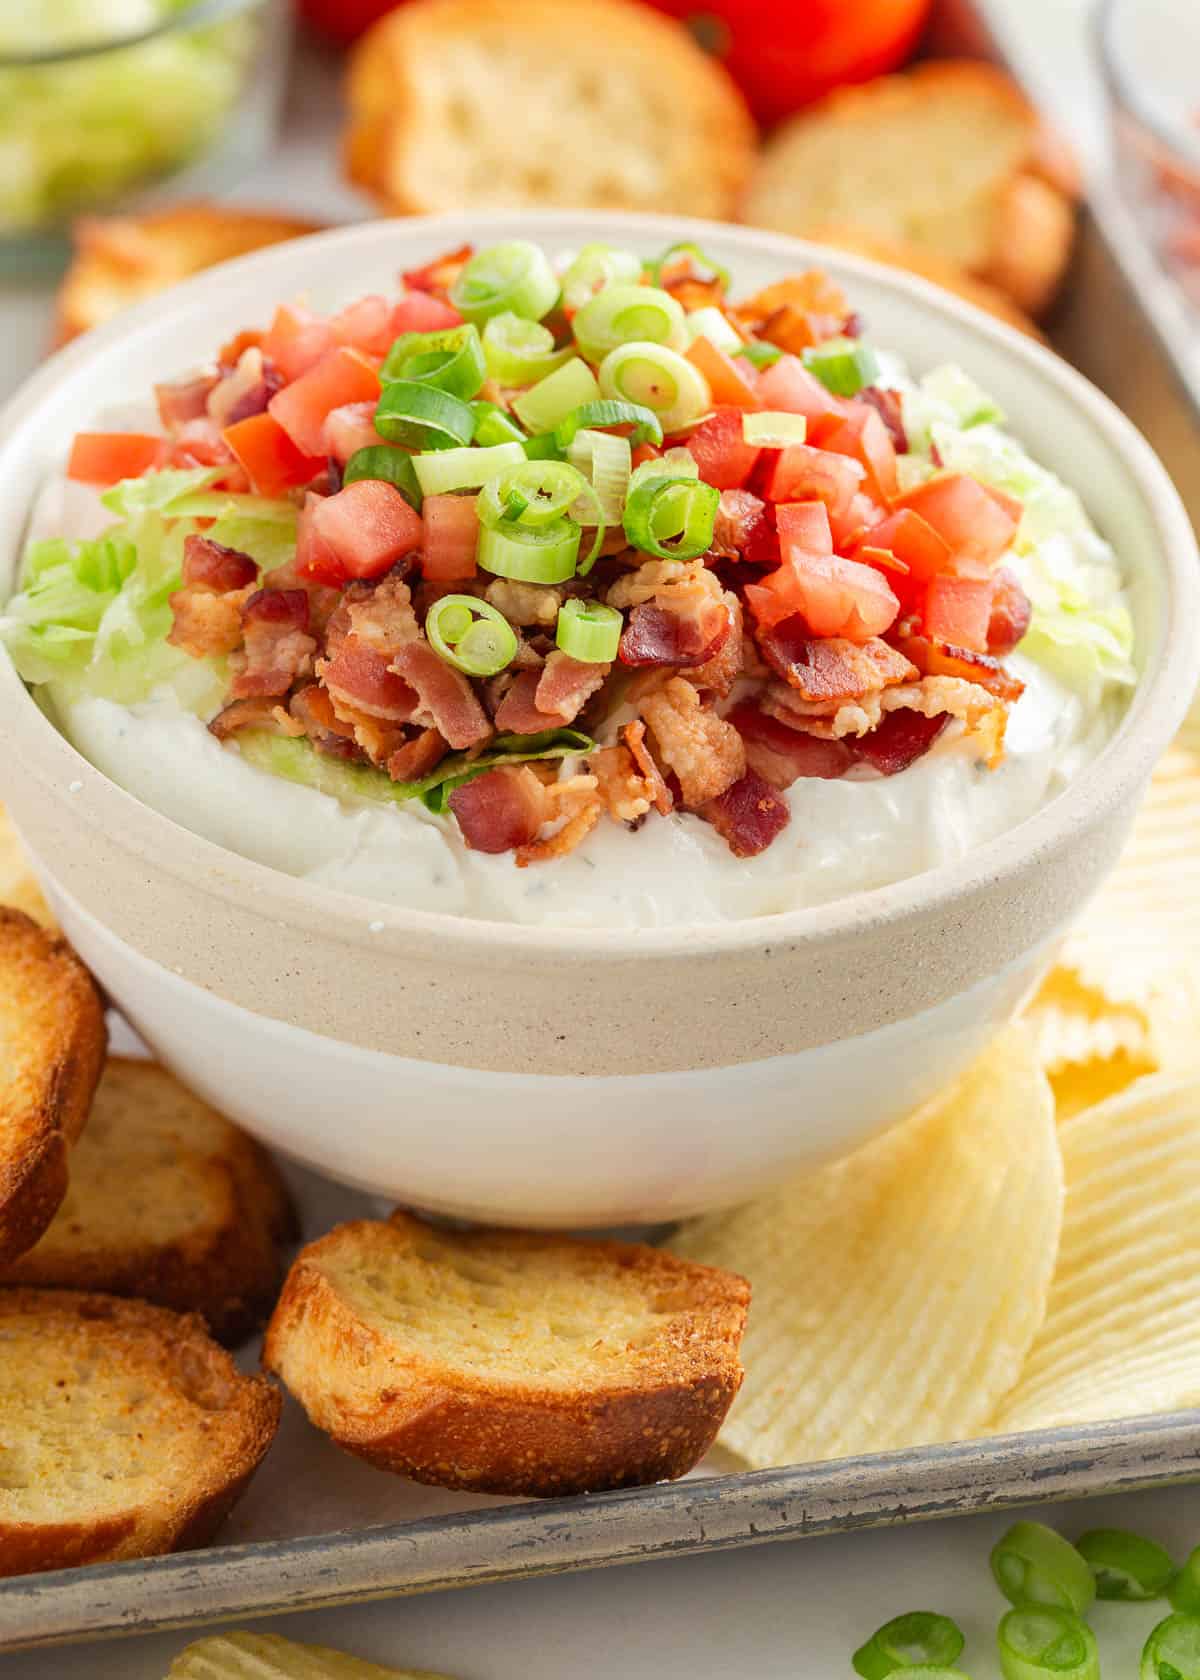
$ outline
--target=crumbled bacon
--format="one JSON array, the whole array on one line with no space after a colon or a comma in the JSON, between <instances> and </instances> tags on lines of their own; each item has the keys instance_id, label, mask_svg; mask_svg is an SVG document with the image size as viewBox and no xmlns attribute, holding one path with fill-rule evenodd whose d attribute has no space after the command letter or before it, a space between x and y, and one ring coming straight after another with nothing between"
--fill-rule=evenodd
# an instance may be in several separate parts
<instances>
[{"instance_id":1,"label":"crumbled bacon","mask_svg":"<svg viewBox=\"0 0 1200 1680\"><path fill-rule=\"evenodd\" d=\"M729 713L727 721L737 729L745 744L748 765L775 788L787 789L799 778L839 779L856 761L850 746L842 740L825 740L796 728L768 714L749 701L743 701Z\"/></svg>"},{"instance_id":2,"label":"crumbled bacon","mask_svg":"<svg viewBox=\"0 0 1200 1680\"><path fill-rule=\"evenodd\" d=\"M233 653L241 644L243 637L241 609L255 591L253 583L242 590L221 592L204 585L187 585L168 597L174 624L166 639L170 643L195 658L219 657Z\"/></svg>"},{"instance_id":3,"label":"crumbled bacon","mask_svg":"<svg viewBox=\"0 0 1200 1680\"><path fill-rule=\"evenodd\" d=\"M545 819L546 795L542 784L526 766L499 766L474 777L451 792L448 803L459 825L465 843L472 850L495 854L530 844L534 841Z\"/></svg>"},{"instance_id":4,"label":"crumbled bacon","mask_svg":"<svg viewBox=\"0 0 1200 1680\"><path fill-rule=\"evenodd\" d=\"M812 639L803 616L797 613L758 633L758 644L769 665L794 689L799 700L829 711L890 685L905 680L914 673L910 661L877 637L860 645L841 638Z\"/></svg>"},{"instance_id":5,"label":"crumbled bacon","mask_svg":"<svg viewBox=\"0 0 1200 1680\"><path fill-rule=\"evenodd\" d=\"M993 597L987 635L987 651L993 658L1002 660L1016 648L1027 632L1032 618L1032 605L1014 572L1009 567L1000 567L993 575Z\"/></svg>"},{"instance_id":6,"label":"crumbled bacon","mask_svg":"<svg viewBox=\"0 0 1200 1680\"><path fill-rule=\"evenodd\" d=\"M897 646L923 676L944 676L958 678L987 689L998 698L1007 702L1016 701L1024 691L1024 684L1005 670L997 658L937 641L918 634L897 639Z\"/></svg>"},{"instance_id":7,"label":"crumbled bacon","mask_svg":"<svg viewBox=\"0 0 1200 1680\"><path fill-rule=\"evenodd\" d=\"M386 764L387 771L392 780L400 782L418 780L430 774L448 751L448 744L436 727L422 730L392 753Z\"/></svg>"},{"instance_id":8,"label":"crumbled bacon","mask_svg":"<svg viewBox=\"0 0 1200 1680\"><path fill-rule=\"evenodd\" d=\"M534 698L537 709L555 720L551 727L564 727L573 722L586 703L603 685L611 668L610 664L579 661L564 651L556 649L549 656L540 672Z\"/></svg>"},{"instance_id":9,"label":"crumbled bacon","mask_svg":"<svg viewBox=\"0 0 1200 1680\"><path fill-rule=\"evenodd\" d=\"M453 749L462 750L486 741L492 735L492 726L467 678L440 658L429 643L423 640L409 640L402 645L391 662L391 669L406 680L418 694L420 705L415 721L439 730Z\"/></svg>"},{"instance_id":10,"label":"crumbled bacon","mask_svg":"<svg viewBox=\"0 0 1200 1680\"><path fill-rule=\"evenodd\" d=\"M897 391L877 386L869 386L858 391L856 400L867 403L876 410L888 431L892 444L898 453L907 453L909 445L904 424L901 397Z\"/></svg>"},{"instance_id":11,"label":"crumbled bacon","mask_svg":"<svg viewBox=\"0 0 1200 1680\"><path fill-rule=\"evenodd\" d=\"M182 566L183 585L201 585L219 592L242 590L258 581L259 569L257 564L248 554L194 532L185 538Z\"/></svg>"},{"instance_id":12,"label":"crumbled bacon","mask_svg":"<svg viewBox=\"0 0 1200 1680\"><path fill-rule=\"evenodd\" d=\"M342 598L338 590L299 576L295 558L269 572L265 580L266 587L285 589L303 589L308 596L310 626L314 634L323 638L332 617Z\"/></svg>"},{"instance_id":13,"label":"crumbled bacon","mask_svg":"<svg viewBox=\"0 0 1200 1680\"><path fill-rule=\"evenodd\" d=\"M433 293L444 296L457 278L473 253L474 247L468 243L435 259L422 267L402 272L401 278L407 288Z\"/></svg>"},{"instance_id":14,"label":"crumbled bacon","mask_svg":"<svg viewBox=\"0 0 1200 1680\"><path fill-rule=\"evenodd\" d=\"M418 638L420 633L408 583L406 561L402 561L377 583L355 582L343 591L340 604L328 623L327 644L330 652L335 652L344 637L351 634L388 660L394 658L405 646Z\"/></svg>"},{"instance_id":15,"label":"crumbled bacon","mask_svg":"<svg viewBox=\"0 0 1200 1680\"><path fill-rule=\"evenodd\" d=\"M305 733L303 726L279 703L269 697L234 700L224 707L208 724L209 731L219 740L224 741L241 729L253 728L284 736L297 737Z\"/></svg>"},{"instance_id":16,"label":"crumbled bacon","mask_svg":"<svg viewBox=\"0 0 1200 1680\"><path fill-rule=\"evenodd\" d=\"M589 756L588 767L596 778L598 792L609 815L616 821L631 825L637 825L651 808L652 801L646 780L640 773L627 746L620 744L598 749Z\"/></svg>"},{"instance_id":17,"label":"crumbled bacon","mask_svg":"<svg viewBox=\"0 0 1200 1680\"><path fill-rule=\"evenodd\" d=\"M265 411L271 398L282 387L282 375L264 359L260 348L253 346L243 350L234 369L214 385L207 398L206 406L208 417L221 429Z\"/></svg>"},{"instance_id":18,"label":"crumbled bacon","mask_svg":"<svg viewBox=\"0 0 1200 1680\"><path fill-rule=\"evenodd\" d=\"M577 847L597 823L604 810L595 775L580 774L563 781L553 782L544 787L546 802L546 820L553 822L565 816L562 826L546 837L532 840L516 848L515 862L521 868L567 855Z\"/></svg>"},{"instance_id":19,"label":"crumbled bacon","mask_svg":"<svg viewBox=\"0 0 1200 1680\"><path fill-rule=\"evenodd\" d=\"M732 592L727 592L724 597L730 620L729 634L721 641L715 654L701 665L688 670L688 679L698 690L711 692L721 698L728 696L743 668L743 611L740 601Z\"/></svg>"},{"instance_id":20,"label":"crumbled bacon","mask_svg":"<svg viewBox=\"0 0 1200 1680\"><path fill-rule=\"evenodd\" d=\"M560 719L542 712L537 705L536 696L541 677L541 667L520 671L506 686L495 713L495 724L498 731L519 734L533 734L560 726Z\"/></svg>"},{"instance_id":21,"label":"crumbled bacon","mask_svg":"<svg viewBox=\"0 0 1200 1680\"><path fill-rule=\"evenodd\" d=\"M977 736L986 750L988 764L993 768L1001 761L1008 717L1007 704L982 685L959 677L937 675L922 678L919 682L889 689L883 697L883 710L908 709L928 717L944 713L963 721L968 731Z\"/></svg>"},{"instance_id":22,"label":"crumbled bacon","mask_svg":"<svg viewBox=\"0 0 1200 1680\"><path fill-rule=\"evenodd\" d=\"M660 815L668 815L674 809L674 798L646 743L646 725L639 717L621 728L621 736L646 784L651 801Z\"/></svg>"},{"instance_id":23,"label":"crumbled bacon","mask_svg":"<svg viewBox=\"0 0 1200 1680\"><path fill-rule=\"evenodd\" d=\"M169 434L176 434L185 424L206 418L208 397L218 382L219 376L213 372L169 383L155 384L154 391L156 404L162 425Z\"/></svg>"},{"instance_id":24,"label":"crumbled bacon","mask_svg":"<svg viewBox=\"0 0 1200 1680\"><path fill-rule=\"evenodd\" d=\"M684 806L697 807L719 796L746 772L745 748L737 730L711 710L705 709L695 688L682 677L672 678L660 692L645 697L640 708L644 721L654 735L661 758L677 778Z\"/></svg>"},{"instance_id":25,"label":"crumbled bacon","mask_svg":"<svg viewBox=\"0 0 1200 1680\"><path fill-rule=\"evenodd\" d=\"M761 854L788 825L791 816L788 805L761 775L750 769L720 795L703 806L699 814L721 834L735 857L744 858Z\"/></svg>"},{"instance_id":26,"label":"crumbled bacon","mask_svg":"<svg viewBox=\"0 0 1200 1680\"><path fill-rule=\"evenodd\" d=\"M243 651L237 655L230 691L235 698L285 695L294 681L311 673L317 642L308 632L309 618L308 596L303 590L261 589L252 594L242 608Z\"/></svg>"},{"instance_id":27,"label":"crumbled bacon","mask_svg":"<svg viewBox=\"0 0 1200 1680\"><path fill-rule=\"evenodd\" d=\"M710 551L714 556L754 564L776 564L779 559L779 541L773 517L767 505L760 497L745 489L726 489L721 492Z\"/></svg>"},{"instance_id":28,"label":"crumbled bacon","mask_svg":"<svg viewBox=\"0 0 1200 1680\"><path fill-rule=\"evenodd\" d=\"M341 640L332 658L321 661L317 668L319 678L331 697L335 706L396 724L408 722L417 710L418 698L413 688L389 667L387 658L357 636L349 636Z\"/></svg>"},{"instance_id":29,"label":"crumbled bacon","mask_svg":"<svg viewBox=\"0 0 1200 1680\"><path fill-rule=\"evenodd\" d=\"M550 628L554 626L565 592L560 588L501 578L488 583L483 598L498 610L510 623L519 628L537 627Z\"/></svg>"},{"instance_id":30,"label":"crumbled bacon","mask_svg":"<svg viewBox=\"0 0 1200 1680\"><path fill-rule=\"evenodd\" d=\"M948 712L936 712L928 716L905 706L884 716L876 727L856 741L854 750L857 758L886 776L897 774L910 766L928 751L949 721Z\"/></svg>"},{"instance_id":31,"label":"crumbled bacon","mask_svg":"<svg viewBox=\"0 0 1200 1680\"><path fill-rule=\"evenodd\" d=\"M735 323L744 330L790 351L798 352L824 339L842 333L851 313L846 296L832 279L822 271L812 270L769 285L731 310Z\"/></svg>"},{"instance_id":32,"label":"crumbled bacon","mask_svg":"<svg viewBox=\"0 0 1200 1680\"><path fill-rule=\"evenodd\" d=\"M356 761L361 755L355 738L352 724L340 718L335 711L330 696L318 683L311 683L295 691L289 703L289 713L301 732L306 735L316 749L326 755Z\"/></svg>"}]
</instances>

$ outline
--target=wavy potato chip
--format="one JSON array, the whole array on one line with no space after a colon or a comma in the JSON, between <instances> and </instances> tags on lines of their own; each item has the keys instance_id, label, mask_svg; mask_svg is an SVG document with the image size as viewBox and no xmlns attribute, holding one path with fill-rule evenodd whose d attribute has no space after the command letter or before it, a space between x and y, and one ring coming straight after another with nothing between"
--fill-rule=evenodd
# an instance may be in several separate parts
<instances>
[{"instance_id":1,"label":"wavy potato chip","mask_svg":"<svg viewBox=\"0 0 1200 1680\"><path fill-rule=\"evenodd\" d=\"M204 1638L186 1648L172 1663L165 1680L446 1680L430 1672L387 1667L323 1647L297 1643L277 1635L238 1632Z\"/></svg>"},{"instance_id":2,"label":"wavy potato chip","mask_svg":"<svg viewBox=\"0 0 1200 1680\"><path fill-rule=\"evenodd\" d=\"M0 805L0 904L21 910L45 926L54 926L54 920L29 866L22 847L2 805Z\"/></svg>"},{"instance_id":3,"label":"wavy potato chip","mask_svg":"<svg viewBox=\"0 0 1200 1680\"><path fill-rule=\"evenodd\" d=\"M670 1244L679 1253L710 1264L734 1266L752 1282L753 1297L742 1357L748 1374L718 1442L727 1457L754 1468L880 1451L974 1435L1018 1377L1044 1315L1058 1243L1064 1193L1053 1103L1027 1031L1016 1027L1000 1038L954 1091L852 1156L739 1209L685 1223Z\"/></svg>"},{"instance_id":4,"label":"wavy potato chip","mask_svg":"<svg viewBox=\"0 0 1200 1680\"><path fill-rule=\"evenodd\" d=\"M1153 1075L1126 1093L1072 1118L1059 1127L1067 1191L1059 1260L1046 1316L1019 1382L995 1412L988 1433L1001 1433L1162 1412L1200 1404L1200 1071L1182 1076Z\"/></svg>"}]
</instances>

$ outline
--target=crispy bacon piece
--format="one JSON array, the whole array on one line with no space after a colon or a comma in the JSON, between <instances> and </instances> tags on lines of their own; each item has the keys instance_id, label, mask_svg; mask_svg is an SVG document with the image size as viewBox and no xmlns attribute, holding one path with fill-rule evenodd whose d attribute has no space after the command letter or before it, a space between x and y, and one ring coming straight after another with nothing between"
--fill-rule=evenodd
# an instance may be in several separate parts
<instances>
[{"instance_id":1,"label":"crispy bacon piece","mask_svg":"<svg viewBox=\"0 0 1200 1680\"><path fill-rule=\"evenodd\" d=\"M689 312L709 306L721 307L724 301L725 288L719 277L704 279L691 272L676 272L660 280L661 289L666 290Z\"/></svg>"},{"instance_id":2,"label":"crispy bacon piece","mask_svg":"<svg viewBox=\"0 0 1200 1680\"><path fill-rule=\"evenodd\" d=\"M554 821L563 816L567 819L552 834L540 839L535 839L516 848L515 862L521 868L565 856L576 848L595 826L604 810L595 775L583 774L544 786L547 805L547 820Z\"/></svg>"},{"instance_id":3,"label":"crispy bacon piece","mask_svg":"<svg viewBox=\"0 0 1200 1680\"><path fill-rule=\"evenodd\" d=\"M705 709L695 688L682 677L674 677L658 692L644 698L639 709L648 728L653 732L660 756L679 781L683 805L694 809L719 796L746 772L746 754L739 732L713 711Z\"/></svg>"},{"instance_id":4,"label":"crispy bacon piece","mask_svg":"<svg viewBox=\"0 0 1200 1680\"><path fill-rule=\"evenodd\" d=\"M601 688L611 669L611 664L579 661L559 648L549 655L539 673L534 698L537 709L555 720L549 727L564 727L572 723L588 700Z\"/></svg>"},{"instance_id":5,"label":"crispy bacon piece","mask_svg":"<svg viewBox=\"0 0 1200 1680\"><path fill-rule=\"evenodd\" d=\"M160 419L165 430L174 436L186 424L206 418L208 397L217 384L220 376L210 372L174 382L157 384L153 388Z\"/></svg>"},{"instance_id":6,"label":"crispy bacon piece","mask_svg":"<svg viewBox=\"0 0 1200 1680\"><path fill-rule=\"evenodd\" d=\"M519 628L539 627L548 629L554 627L565 593L561 588L502 578L498 578L488 584L484 592L484 599L498 610L510 623ZM454 592L460 586L450 585L447 592Z\"/></svg>"},{"instance_id":7,"label":"crispy bacon piece","mask_svg":"<svg viewBox=\"0 0 1200 1680\"><path fill-rule=\"evenodd\" d=\"M918 634L898 638L896 645L900 652L911 661L921 675L954 677L983 687L1000 699L1007 702L1016 701L1024 691L1024 684L1005 670L997 658L937 641Z\"/></svg>"},{"instance_id":8,"label":"crispy bacon piece","mask_svg":"<svg viewBox=\"0 0 1200 1680\"><path fill-rule=\"evenodd\" d=\"M181 577L185 586L201 585L219 592L242 590L258 581L259 566L248 554L193 532L185 538Z\"/></svg>"},{"instance_id":9,"label":"crispy bacon piece","mask_svg":"<svg viewBox=\"0 0 1200 1680\"><path fill-rule=\"evenodd\" d=\"M841 638L812 639L803 615L794 614L768 629L758 631L758 644L769 665L796 691L798 699L829 710L910 677L913 669L906 657L875 636L861 645Z\"/></svg>"},{"instance_id":10,"label":"crispy bacon piece","mask_svg":"<svg viewBox=\"0 0 1200 1680\"><path fill-rule=\"evenodd\" d=\"M429 774L448 752L448 744L437 728L427 728L406 742L390 755L386 765L387 771L392 780L400 782L419 780Z\"/></svg>"},{"instance_id":11,"label":"crispy bacon piece","mask_svg":"<svg viewBox=\"0 0 1200 1680\"><path fill-rule=\"evenodd\" d=\"M737 729L744 740L748 765L775 788L787 789L799 778L838 779L854 764L856 755L844 740L826 740L793 727L766 713L750 701L742 701L729 713L727 721Z\"/></svg>"},{"instance_id":12,"label":"crispy bacon piece","mask_svg":"<svg viewBox=\"0 0 1200 1680\"><path fill-rule=\"evenodd\" d=\"M296 680L311 673L317 642L308 632L309 618L308 596L304 591L263 588L251 595L241 610L244 650L239 656L230 691L234 698L284 695Z\"/></svg>"},{"instance_id":13,"label":"crispy bacon piece","mask_svg":"<svg viewBox=\"0 0 1200 1680\"><path fill-rule=\"evenodd\" d=\"M743 634L743 611L740 601L731 591L724 596L730 620L729 634L722 640L716 653L703 664L689 670L688 679L698 690L711 692L722 699L728 695L743 668L744 639Z\"/></svg>"},{"instance_id":14,"label":"crispy bacon piece","mask_svg":"<svg viewBox=\"0 0 1200 1680\"><path fill-rule=\"evenodd\" d=\"M391 661L391 669L416 689L421 708L413 719L429 727L437 727L453 749L462 750L487 740L492 735L492 726L467 678L440 658L427 641L421 639L405 642Z\"/></svg>"},{"instance_id":15,"label":"crispy bacon piece","mask_svg":"<svg viewBox=\"0 0 1200 1680\"><path fill-rule=\"evenodd\" d=\"M341 708L395 724L406 723L412 718L419 704L415 690L389 667L387 658L357 636L348 636L340 641L333 657L320 662L317 669L320 680L329 693L336 709Z\"/></svg>"},{"instance_id":16,"label":"crispy bacon piece","mask_svg":"<svg viewBox=\"0 0 1200 1680\"><path fill-rule=\"evenodd\" d=\"M255 590L252 584L241 590L219 592L205 585L188 585L173 593L168 600L173 616L173 625L166 640L194 658L217 657L234 653L243 641L241 609Z\"/></svg>"},{"instance_id":17,"label":"crispy bacon piece","mask_svg":"<svg viewBox=\"0 0 1200 1680\"><path fill-rule=\"evenodd\" d=\"M536 698L542 672L540 667L519 671L506 687L495 714L495 726L499 731L520 734L532 734L559 727L561 719L540 710Z\"/></svg>"},{"instance_id":18,"label":"crispy bacon piece","mask_svg":"<svg viewBox=\"0 0 1200 1680\"><path fill-rule=\"evenodd\" d=\"M458 823L466 845L473 850L495 854L533 843L545 819L546 792L542 784L526 766L500 766L482 773L452 791L447 802Z\"/></svg>"},{"instance_id":19,"label":"crispy bacon piece","mask_svg":"<svg viewBox=\"0 0 1200 1680\"><path fill-rule=\"evenodd\" d=\"M885 425L894 448L899 453L907 453L909 445L903 419L902 406L900 394L894 390L877 386L870 386L860 390L855 400L867 403L876 410Z\"/></svg>"},{"instance_id":20,"label":"crispy bacon piece","mask_svg":"<svg viewBox=\"0 0 1200 1680\"><path fill-rule=\"evenodd\" d=\"M674 798L646 744L646 725L639 717L622 727L621 736L647 786L650 799L659 814L668 816L674 807Z\"/></svg>"},{"instance_id":21,"label":"crispy bacon piece","mask_svg":"<svg viewBox=\"0 0 1200 1680\"><path fill-rule=\"evenodd\" d=\"M266 587L285 589L302 589L308 594L310 627L320 637L324 637L332 616L341 601L341 595L337 589L324 586L299 576L294 558L269 572L265 580Z\"/></svg>"},{"instance_id":22,"label":"crispy bacon piece","mask_svg":"<svg viewBox=\"0 0 1200 1680\"><path fill-rule=\"evenodd\" d=\"M703 665L714 658L729 633L729 616L723 603L687 615L646 602L632 609L620 641L619 658L623 664L636 667L662 665L685 667Z\"/></svg>"},{"instance_id":23,"label":"crispy bacon piece","mask_svg":"<svg viewBox=\"0 0 1200 1680\"><path fill-rule=\"evenodd\" d=\"M738 305L731 313L736 324L745 331L796 353L818 342L843 332L851 314L845 295L832 279L821 270L811 270L770 285Z\"/></svg>"},{"instance_id":24,"label":"crispy bacon piece","mask_svg":"<svg viewBox=\"0 0 1200 1680\"><path fill-rule=\"evenodd\" d=\"M402 272L401 278L408 289L430 292L444 296L473 253L474 247L468 243L437 258L422 267Z\"/></svg>"},{"instance_id":25,"label":"crispy bacon piece","mask_svg":"<svg viewBox=\"0 0 1200 1680\"><path fill-rule=\"evenodd\" d=\"M993 576L993 599L987 634L987 652L994 658L1002 660L1016 648L1028 630L1032 615L1032 605L1015 574L1009 567L1000 567Z\"/></svg>"},{"instance_id":26,"label":"crispy bacon piece","mask_svg":"<svg viewBox=\"0 0 1200 1680\"><path fill-rule=\"evenodd\" d=\"M627 746L618 744L596 750L588 759L589 770L595 776L600 797L610 817L628 825L637 826L650 810L652 802L646 780L640 773Z\"/></svg>"},{"instance_id":27,"label":"crispy bacon piece","mask_svg":"<svg viewBox=\"0 0 1200 1680\"><path fill-rule=\"evenodd\" d=\"M790 811L787 804L761 775L750 769L722 794L705 805L699 814L721 834L735 857L747 858L761 854L790 823Z\"/></svg>"},{"instance_id":28,"label":"crispy bacon piece","mask_svg":"<svg viewBox=\"0 0 1200 1680\"><path fill-rule=\"evenodd\" d=\"M306 735L316 749L327 756L356 761L363 757L355 738L352 724L340 718L335 711L329 695L318 683L309 683L293 694L289 703L289 713L301 732Z\"/></svg>"},{"instance_id":29,"label":"crispy bacon piece","mask_svg":"<svg viewBox=\"0 0 1200 1680\"><path fill-rule=\"evenodd\" d=\"M343 638L351 634L389 661L420 634L409 586L405 580L410 567L411 556L406 558L376 583L360 581L351 584L343 591L339 605L328 623L327 644L330 654L335 653Z\"/></svg>"},{"instance_id":30,"label":"crispy bacon piece","mask_svg":"<svg viewBox=\"0 0 1200 1680\"><path fill-rule=\"evenodd\" d=\"M768 506L760 497L745 489L726 489L721 492L710 553L718 557L758 564L775 565L779 559L779 541L773 518Z\"/></svg>"},{"instance_id":31,"label":"crispy bacon piece","mask_svg":"<svg viewBox=\"0 0 1200 1680\"><path fill-rule=\"evenodd\" d=\"M263 697L232 701L208 723L208 730L219 740L224 741L241 729L253 728L284 736L297 737L305 733L303 726L282 706L270 698Z\"/></svg>"},{"instance_id":32,"label":"crispy bacon piece","mask_svg":"<svg viewBox=\"0 0 1200 1680\"><path fill-rule=\"evenodd\" d=\"M962 720L968 732L977 737L986 751L988 766L994 768L1001 762L1008 717L1008 705L979 684L951 676L923 677L920 682L889 689L882 698L883 710L909 709L927 718L943 714Z\"/></svg>"},{"instance_id":33,"label":"crispy bacon piece","mask_svg":"<svg viewBox=\"0 0 1200 1680\"><path fill-rule=\"evenodd\" d=\"M260 348L252 346L243 351L234 368L216 383L208 395L206 406L208 416L221 430L265 411L269 402L282 385L282 376L263 356Z\"/></svg>"},{"instance_id":34,"label":"crispy bacon piece","mask_svg":"<svg viewBox=\"0 0 1200 1680\"><path fill-rule=\"evenodd\" d=\"M927 753L950 720L948 713L944 712L926 716L909 708L900 708L885 715L876 728L859 738L854 745L855 756L885 776L891 776L904 770Z\"/></svg>"}]
</instances>

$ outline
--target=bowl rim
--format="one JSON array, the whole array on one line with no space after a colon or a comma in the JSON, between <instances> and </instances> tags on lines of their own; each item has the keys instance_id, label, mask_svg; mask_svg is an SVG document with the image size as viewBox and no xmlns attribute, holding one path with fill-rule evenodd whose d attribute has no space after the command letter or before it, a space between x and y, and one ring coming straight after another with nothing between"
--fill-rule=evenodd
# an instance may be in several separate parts
<instances>
[{"instance_id":1,"label":"bowl rim","mask_svg":"<svg viewBox=\"0 0 1200 1680\"><path fill-rule=\"evenodd\" d=\"M120 816L120 842L155 868L274 920L353 943L370 935L375 949L445 948L456 956L622 962L634 957L691 957L837 941L856 931L964 907L979 893L1033 866L1117 808L1173 738L1200 673L1200 556L1189 518L1167 472L1145 439L1110 399L1048 348L927 281L866 259L784 235L699 219L631 212L543 210L472 212L376 220L324 231L220 265L136 306L59 351L22 385L0 413L0 463L16 421L84 367L93 355L152 325L182 303L196 301L279 261L281 252L354 248L416 235L445 237L448 248L473 238L509 237L518 218L533 238L575 237L581 219L612 240L735 238L743 247L779 264L822 266L908 297L957 323L1059 389L1119 456L1154 525L1162 558L1165 627L1155 663L1147 667L1118 726L1095 759L1032 815L950 863L885 886L851 894L829 903L755 917L639 928L550 927L406 908L333 889L253 861L193 833L128 793L89 763L42 713L4 651L0 656L0 694L9 684L19 701L8 713L11 731L36 732L36 749L27 755L37 778L66 789L69 773L88 777ZM113 827L81 800L77 819L111 832Z\"/></svg>"},{"instance_id":2,"label":"bowl rim","mask_svg":"<svg viewBox=\"0 0 1200 1680\"><path fill-rule=\"evenodd\" d=\"M1116 38L1118 23L1131 0L1099 0L1092 19L1092 27L1100 61L1109 92L1118 109L1134 117L1150 137L1169 154L1183 158L1190 167L1200 169L1200 128L1190 129L1175 125L1156 109L1143 84L1135 79L1124 62Z\"/></svg>"},{"instance_id":3,"label":"bowl rim","mask_svg":"<svg viewBox=\"0 0 1200 1680\"><path fill-rule=\"evenodd\" d=\"M29 50L24 52L0 53L0 71L26 69L49 68L102 56L108 53L137 47L162 37L183 33L218 23L261 6L264 0L196 0L186 11L166 14L157 22L129 33L84 40L70 46Z\"/></svg>"}]
</instances>

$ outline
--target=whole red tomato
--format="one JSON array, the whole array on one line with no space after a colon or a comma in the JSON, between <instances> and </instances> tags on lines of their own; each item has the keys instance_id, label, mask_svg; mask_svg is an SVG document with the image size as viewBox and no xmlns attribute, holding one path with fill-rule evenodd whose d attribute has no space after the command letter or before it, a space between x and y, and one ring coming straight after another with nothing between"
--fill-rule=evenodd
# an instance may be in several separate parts
<instances>
[{"instance_id":1,"label":"whole red tomato","mask_svg":"<svg viewBox=\"0 0 1200 1680\"><path fill-rule=\"evenodd\" d=\"M895 68L911 54L925 22L932 0L651 0L658 8L685 21L702 44L722 60L743 91L759 122L768 127L842 83L866 80Z\"/></svg>"},{"instance_id":2,"label":"whole red tomato","mask_svg":"<svg viewBox=\"0 0 1200 1680\"><path fill-rule=\"evenodd\" d=\"M296 0L298 13L318 34L341 46L348 46L373 23L396 6L399 0Z\"/></svg>"}]
</instances>

